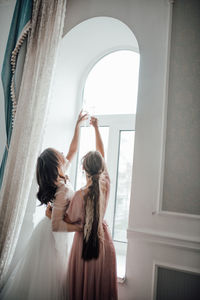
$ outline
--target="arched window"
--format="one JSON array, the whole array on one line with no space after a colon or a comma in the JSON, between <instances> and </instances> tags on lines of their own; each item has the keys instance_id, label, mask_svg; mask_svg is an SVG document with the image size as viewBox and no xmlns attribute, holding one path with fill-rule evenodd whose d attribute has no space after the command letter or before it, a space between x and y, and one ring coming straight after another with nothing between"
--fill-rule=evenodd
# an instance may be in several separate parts
<instances>
[{"instance_id":1,"label":"arched window","mask_svg":"<svg viewBox=\"0 0 200 300\"><path fill-rule=\"evenodd\" d=\"M137 102L138 79L139 67L139 54L130 50L118 50L105 56L96 63L90 71L86 80L83 92L83 109L92 115L96 115L99 119L99 124L105 148L105 154L108 168L111 180L111 189L109 203L106 215L106 219L112 232L112 237L116 248L118 267L118 276L123 277L125 273L125 263L127 243L126 233L128 225L129 208L132 174L132 168L134 144L135 124L135 118ZM95 148L94 130L87 124L81 128L81 138L78 159L76 182L76 190L84 185L85 176L81 176L81 158L89 151Z\"/></svg>"}]
</instances>

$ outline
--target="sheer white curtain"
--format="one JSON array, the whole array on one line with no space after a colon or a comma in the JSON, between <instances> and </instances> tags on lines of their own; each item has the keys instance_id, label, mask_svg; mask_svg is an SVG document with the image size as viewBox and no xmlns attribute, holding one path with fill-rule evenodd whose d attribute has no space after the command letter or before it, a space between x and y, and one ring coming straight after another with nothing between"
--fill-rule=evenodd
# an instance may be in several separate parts
<instances>
[{"instance_id":1,"label":"sheer white curtain","mask_svg":"<svg viewBox=\"0 0 200 300\"><path fill-rule=\"evenodd\" d=\"M42 138L48 108L49 94L57 51L62 34L65 12L66 0L35 0L33 5L32 26L31 33L29 38L18 102L11 142L8 157L1 193L0 212L0 270L1 280L6 274L13 256L24 216L36 162Z\"/></svg>"}]
</instances>

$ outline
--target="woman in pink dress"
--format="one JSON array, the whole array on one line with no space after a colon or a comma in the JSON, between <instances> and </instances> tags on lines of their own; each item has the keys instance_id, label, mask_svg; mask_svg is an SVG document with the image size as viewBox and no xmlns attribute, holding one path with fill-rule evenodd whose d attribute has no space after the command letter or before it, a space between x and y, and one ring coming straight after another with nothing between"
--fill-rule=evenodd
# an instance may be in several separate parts
<instances>
[{"instance_id":1,"label":"woman in pink dress","mask_svg":"<svg viewBox=\"0 0 200 300\"><path fill-rule=\"evenodd\" d=\"M87 183L86 186L77 191L74 195L67 211L67 222L78 225L82 231L75 233L69 261L67 279L68 283L69 299L74 300L114 300L118 299L117 292L116 256L114 246L108 228L108 226L104 220L105 213L109 197L110 185L110 180L104 160L104 149L98 126L97 118L92 117L91 124L94 127L96 139L96 151L92 151L86 154L83 158L83 170L85 171Z\"/></svg>"}]
</instances>

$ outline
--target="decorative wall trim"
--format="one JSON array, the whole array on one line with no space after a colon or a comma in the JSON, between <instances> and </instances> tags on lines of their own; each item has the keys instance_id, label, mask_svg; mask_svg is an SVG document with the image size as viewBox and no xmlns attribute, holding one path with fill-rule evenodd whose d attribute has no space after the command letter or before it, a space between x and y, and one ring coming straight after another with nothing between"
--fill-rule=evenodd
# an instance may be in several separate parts
<instances>
[{"instance_id":1,"label":"decorative wall trim","mask_svg":"<svg viewBox=\"0 0 200 300\"><path fill-rule=\"evenodd\" d=\"M170 215L177 217L185 218L200 219L200 215L187 214L183 213L175 212L171 212L162 210L163 192L164 181L165 159L165 147L166 143L167 123L168 92L169 86L169 79L170 63L171 41L172 26L173 10L173 6L175 2L175 0L168 0L169 6L167 36L166 47L167 51L166 60L166 69L165 86L164 99L165 97L164 106L163 116L162 131L162 139L161 137L162 143L161 142L162 151L160 165L160 178L158 192L158 199L155 199L155 203L153 205L152 215L156 215L157 214L169 216Z\"/></svg>"},{"instance_id":2,"label":"decorative wall trim","mask_svg":"<svg viewBox=\"0 0 200 300\"><path fill-rule=\"evenodd\" d=\"M200 268L194 268L186 266L177 265L172 263L167 263L159 261L154 260L153 262L153 266L157 267L161 267L171 269L176 271L185 272L196 274L200 274Z\"/></svg>"},{"instance_id":3,"label":"decorative wall trim","mask_svg":"<svg viewBox=\"0 0 200 300\"><path fill-rule=\"evenodd\" d=\"M200 251L200 239L198 238L188 236L184 236L176 234L174 234L158 231L157 232L152 230L146 229L147 230L141 229L128 229L127 231L127 235L128 239L137 239L144 240L152 242L159 244L164 244L170 246L176 247L183 248L190 250Z\"/></svg>"},{"instance_id":4,"label":"decorative wall trim","mask_svg":"<svg viewBox=\"0 0 200 300\"><path fill-rule=\"evenodd\" d=\"M157 212L154 212L151 214L156 215L167 217L172 217L176 218L189 219L200 220L200 215L188 214L180 213L176 212L166 211L161 210Z\"/></svg>"},{"instance_id":5,"label":"decorative wall trim","mask_svg":"<svg viewBox=\"0 0 200 300\"><path fill-rule=\"evenodd\" d=\"M161 144L161 153L159 177L160 178L159 182L158 193L157 198L153 204L153 208L152 213L153 214L161 210L162 206L163 192L164 178L165 156L166 133L167 131L167 116L168 100L169 78L170 60L171 44L172 22L173 9L173 5L174 1L172 0L168 0L169 4L168 19L167 35L166 44L166 48L167 54L166 52L165 73L165 79L164 94L163 96L164 98L162 122L162 126L161 131L162 129Z\"/></svg>"},{"instance_id":6,"label":"decorative wall trim","mask_svg":"<svg viewBox=\"0 0 200 300\"><path fill-rule=\"evenodd\" d=\"M171 269L176 271L192 273L196 274L200 274L200 269L196 268L192 268L187 266L182 266L169 263L166 263L157 261L153 261L153 265L152 270L153 271L152 278L152 285L151 300L156 300L156 293L157 283L158 267L161 267Z\"/></svg>"},{"instance_id":7,"label":"decorative wall trim","mask_svg":"<svg viewBox=\"0 0 200 300\"><path fill-rule=\"evenodd\" d=\"M153 262L152 275L152 285L151 296L151 300L156 300L157 294L157 286L158 270L158 264L155 262Z\"/></svg>"}]
</instances>

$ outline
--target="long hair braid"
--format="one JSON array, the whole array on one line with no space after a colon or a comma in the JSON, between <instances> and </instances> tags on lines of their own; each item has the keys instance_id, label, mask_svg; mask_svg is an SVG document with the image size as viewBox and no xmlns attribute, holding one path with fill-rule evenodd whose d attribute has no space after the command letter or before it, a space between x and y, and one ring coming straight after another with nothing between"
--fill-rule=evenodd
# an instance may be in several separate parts
<instances>
[{"instance_id":1,"label":"long hair braid","mask_svg":"<svg viewBox=\"0 0 200 300\"><path fill-rule=\"evenodd\" d=\"M85 260L97 259L99 255L99 243L100 245L99 236L100 209L100 196L99 179L100 175L103 170L103 161L102 157L100 153L96 151L92 151L87 153L83 159L83 167L91 179L92 183L89 187L87 193L84 197L85 218L83 242L82 257Z\"/></svg>"}]
</instances>

